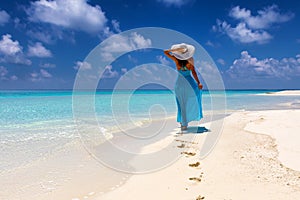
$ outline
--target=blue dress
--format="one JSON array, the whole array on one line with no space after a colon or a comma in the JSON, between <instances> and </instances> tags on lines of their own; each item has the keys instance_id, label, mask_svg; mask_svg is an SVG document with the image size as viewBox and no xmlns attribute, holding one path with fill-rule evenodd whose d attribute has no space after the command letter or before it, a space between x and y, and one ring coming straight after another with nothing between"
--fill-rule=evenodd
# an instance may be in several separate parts
<instances>
[{"instance_id":1,"label":"blue dress","mask_svg":"<svg viewBox=\"0 0 300 200\"><path fill-rule=\"evenodd\" d=\"M182 126L187 126L190 121L198 121L203 117L202 108L201 97L202 99L202 90L199 89L197 84L191 75L191 71L190 70L186 70L187 68L186 67L182 67L178 72L178 76L175 85L175 90L177 106L178 110L177 115L177 122L181 122Z\"/></svg>"}]
</instances>

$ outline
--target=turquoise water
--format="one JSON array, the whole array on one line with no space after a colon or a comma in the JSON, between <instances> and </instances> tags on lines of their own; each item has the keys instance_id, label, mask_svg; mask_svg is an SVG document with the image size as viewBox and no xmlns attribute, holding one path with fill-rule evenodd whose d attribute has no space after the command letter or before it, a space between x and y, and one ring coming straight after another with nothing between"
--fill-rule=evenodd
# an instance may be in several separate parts
<instances>
[{"instance_id":1,"label":"turquoise water","mask_svg":"<svg viewBox=\"0 0 300 200\"><path fill-rule=\"evenodd\" d=\"M1 127L10 127L14 125L28 123L53 120L72 119L73 115L72 110L72 91L0 91L0 123ZM235 110L244 109L248 110L263 109L277 109L277 104L289 101L293 101L296 97L282 97L280 96L275 98L267 96L257 96L252 94L266 93L275 91L250 90L248 91L226 91L226 101L228 110ZM129 112L136 115L148 113L149 106L156 104L162 105L169 114L176 114L176 106L174 96L171 91L139 91L134 93L129 102ZM98 116L111 116L111 98L112 92L106 91L108 92L97 92L95 98L95 108ZM211 95L216 95L223 94L223 92L214 91L216 92L203 91L203 107L205 111L211 109ZM122 99L122 94L127 92L121 92L114 94Z\"/></svg>"},{"instance_id":2,"label":"turquoise water","mask_svg":"<svg viewBox=\"0 0 300 200\"><path fill-rule=\"evenodd\" d=\"M78 137L73 119L72 95L72 91L0 91L0 171L12 169L23 165L45 156L61 148L73 140ZM175 116L177 110L174 95L172 91L156 90L150 91L135 91L127 103L124 98L129 95L127 91L114 92L114 102L112 107L112 91L98 91L95 95L95 114L101 127L109 130L115 123L113 111L124 124L128 119L128 115L135 121L146 120L150 117L149 110L153 109L156 116ZM269 109L290 108L283 103L299 101L299 97L291 96L270 96L256 95L268 92L274 92L274 90L264 91L252 90L246 91L226 91L226 97L227 111L232 112L236 110L256 110ZM204 115L209 113L212 109L219 110L218 105L211 106L212 96L221 96L225 93L221 91L203 91L203 105Z\"/></svg>"}]
</instances>

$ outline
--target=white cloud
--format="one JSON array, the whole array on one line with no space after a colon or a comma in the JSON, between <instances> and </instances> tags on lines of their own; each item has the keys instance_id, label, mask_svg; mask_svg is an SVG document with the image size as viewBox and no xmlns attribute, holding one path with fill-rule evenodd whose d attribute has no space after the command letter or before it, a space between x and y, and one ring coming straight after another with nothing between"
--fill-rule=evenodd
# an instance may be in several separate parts
<instances>
[{"instance_id":1,"label":"white cloud","mask_svg":"<svg viewBox=\"0 0 300 200\"><path fill-rule=\"evenodd\" d=\"M9 15L6 11L2 10L0 10L0 26L2 26L7 23L8 23L9 19L10 21L10 16Z\"/></svg>"},{"instance_id":2,"label":"white cloud","mask_svg":"<svg viewBox=\"0 0 300 200\"><path fill-rule=\"evenodd\" d=\"M167 6L175 6L179 7L183 5L188 3L189 2L191 1L189 0L158 0L156 1L161 2Z\"/></svg>"},{"instance_id":3,"label":"white cloud","mask_svg":"<svg viewBox=\"0 0 300 200\"><path fill-rule=\"evenodd\" d=\"M226 63L224 60L224 59L219 58L218 60L217 58L217 62L224 66Z\"/></svg>"},{"instance_id":4,"label":"white cloud","mask_svg":"<svg viewBox=\"0 0 300 200\"><path fill-rule=\"evenodd\" d=\"M113 53L117 53L128 52L138 49L151 47L151 40L143 37L143 36L135 32L131 33L128 37L120 35L113 35L109 41L101 50L101 56L104 61L113 61L114 59Z\"/></svg>"},{"instance_id":5,"label":"white cloud","mask_svg":"<svg viewBox=\"0 0 300 200\"><path fill-rule=\"evenodd\" d=\"M51 51L47 49L39 42L38 41L35 45L31 46L28 47L28 56L35 57L41 57L39 58L48 57L52 57L52 55Z\"/></svg>"},{"instance_id":6,"label":"white cloud","mask_svg":"<svg viewBox=\"0 0 300 200\"><path fill-rule=\"evenodd\" d=\"M219 77L220 73L217 66L212 62L196 60L195 63L196 72L197 70L201 76L202 77L206 79L204 80L215 80L211 82L210 83L212 84L207 86L213 88L216 86L216 88L218 88L220 83L218 79L215 78L218 77Z\"/></svg>"},{"instance_id":7,"label":"white cloud","mask_svg":"<svg viewBox=\"0 0 300 200\"><path fill-rule=\"evenodd\" d=\"M103 53L102 51L100 55L103 61L113 61L115 59L112 53L103 51Z\"/></svg>"},{"instance_id":8,"label":"white cloud","mask_svg":"<svg viewBox=\"0 0 300 200\"><path fill-rule=\"evenodd\" d=\"M128 37L127 37L120 35L115 35L111 37L113 37L113 41L106 45L103 49L104 50L107 52L116 52L131 51L140 48L146 48L151 46L151 41L150 39L146 39L141 35L135 32Z\"/></svg>"},{"instance_id":9,"label":"white cloud","mask_svg":"<svg viewBox=\"0 0 300 200\"><path fill-rule=\"evenodd\" d=\"M149 65L151 64L147 65L147 64L142 66L139 68L143 71L141 72L145 72L144 75L146 74L146 76L153 76L153 74L157 74L153 72L156 71L157 71L157 67L154 68L154 65Z\"/></svg>"},{"instance_id":10,"label":"white cloud","mask_svg":"<svg viewBox=\"0 0 300 200\"><path fill-rule=\"evenodd\" d=\"M294 17L294 13L288 13L284 14L280 13L279 6L273 5L268 7L267 7L262 10L257 11L258 15L255 16L251 14L251 11L244 8L237 6L231 9L228 15L239 22L235 25L232 25L225 21L217 20L217 25L213 26L213 30L216 31L221 32L229 36L233 40L243 43L253 43L255 42L261 44L267 42L273 38L271 34L266 31L275 24L286 22L290 20Z\"/></svg>"},{"instance_id":11,"label":"white cloud","mask_svg":"<svg viewBox=\"0 0 300 200\"><path fill-rule=\"evenodd\" d=\"M111 22L114 30L117 32L121 32L120 27L120 23L116 20L112 20Z\"/></svg>"},{"instance_id":12,"label":"white cloud","mask_svg":"<svg viewBox=\"0 0 300 200\"><path fill-rule=\"evenodd\" d=\"M34 72L30 73L30 75L29 80L33 82L36 82L41 81L45 78L52 78L52 74L51 74L47 71L44 69L40 69L40 71L38 72Z\"/></svg>"},{"instance_id":13,"label":"white cloud","mask_svg":"<svg viewBox=\"0 0 300 200\"><path fill-rule=\"evenodd\" d=\"M34 72L32 73L30 73L30 77L29 80L33 81L31 82L36 82L41 80L41 78L38 73Z\"/></svg>"},{"instance_id":14,"label":"white cloud","mask_svg":"<svg viewBox=\"0 0 300 200\"><path fill-rule=\"evenodd\" d=\"M248 26L249 28L258 29L264 29L269 28L274 24L282 23L288 21L294 17L294 13L289 13L281 14L279 9L277 5L273 5L268 7L267 7L262 10L257 11L258 15L254 16L251 13L251 11L244 8L241 9L239 6L233 7L229 14L229 15L235 19L241 20L245 22Z\"/></svg>"},{"instance_id":15,"label":"white cloud","mask_svg":"<svg viewBox=\"0 0 300 200\"><path fill-rule=\"evenodd\" d=\"M18 80L18 77L15 75L10 76L9 78L8 73L7 67L6 69L4 66L0 66L0 80L7 80L5 81L10 80L14 80L12 81Z\"/></svg>"},{"instance_id":16,"label":"white cloud","mask_svg":"<svg viewBox=\"0 0 300 200\"><path fill-rule=\"evenodd\" d=\"M215 46L211 41L207 41L206 44L208 46L214 47Z\"/></svg>"},{"instance_id":17,"label":"white cloud","mask_svg":"<svg viewBox=\"0 0 300 200\"><path fill-rule=\"evenodd\" d=\"M7 67L6 69L4 66L0 66L0 80L3 80L7 79L6 76L8 73Z\"/></svg>"},{"instance_id":18,"label":"white cloud","mask_svg":"<svg viewBox=\"0 0 300 200\"><path fill-rule=\"evenodd\" d=\"M103 53L116 52L130 51L134 49L135 47L132 46L131 43L132 40L126 37L119 35L115 35L111 37L113 37L113 40L107 44L101 49L103 49Z\"/></svg>"},{"instance_id":19,"label":"white cloud","mask_svg":"<svg viewBox=\"0 0 300 200\"><path fill-rule=\"evenodd\" d=\"M137 48L146 48L150 46L151 46L151 41L150 39L146 39L141 35L135 32L133 33L132 34L132 35L130 39L133 41L130 41L134 44L131 44Z\"/></svg>"},{"instance_id":20,"label":"white cloud","mask_svg":"<svg viewBox=\"0 0 300 200\"><path fill-rule=\"evenodd\" d=\"M239 8L241 7L237 6L233 8L232 8L230 12L229 11L229 16L230 16L236 19L246 19L251 17L251 11L244 8Z\"/></svg>"},{"instance_id":21,"label":"white cloud","mask_svg":"<svg viewBox=\"0 0 300 200\"><path fill-rule=\"evenodd\" d=\"M83 61L85 62L77 61L74 67L72 67L76 70L80 70L78 69L84 70L88 70L92 69L92 67L90 63Z\"/></svg>"},{"instance_id":22,"label":"white cloud","mask_svg":"<svg viewBox=\"0 0 300 200\"><path fill-rule=\"evenodd\" d=\"M272 37L269 33L263 30L253 30L248 28L245 23L242 22L240 23L235 27L231 27L231 25L224 21L222 22L218 20L217 23L218 31L222 32L226 34L233 40L238 41L242 43L251 43L256 42L260 44L262 44L268 42Z\"/></svg>"},{"instance_id":23,"label":"white cloud","mask_svg":"<svg viewBox=\"0 0 300 200\"><path fill-rule=\"evenodd\" d=\"M120 77L117 87L119 89L138 88L136 87L144 86L148 84L155 84L164 86L167 88L174 88L175 82L178 75L177 71L173 68L166 66L159 65L158 63L147 63L149 64L145 64L134 67L129 70Z\"/></svg>"},{"instance_id":24,"label":"white cloud","mask_svg":"<svg viewBox=\"0 0 300 200\"><path fill-rule=\"evenodd\" d=\"M40 0L31 2L31 6L27 9L27 13L31 21L38 22L42 22L52 24L58 26L75 30L78 30L90 33L98 33L104 30L106 26L105 25L107 21L105 14L98 5L94 6L90 5L87 0L50 0Z\"/></svg>"},{"instance_id":25,"label":"white cloud","mask_svg":"<svg viewBox=\"0 0 300 200\"><path fill-rule=\"evenodd\" d=\"M157 56L158 61L162 64L165 65L169 65L167 66L171 65L171 62L170 61L165 58L167 57L161 56Z\"/></svg>"},{"instance_id":26,"label":"white cloud","mask_svg":"<svg viewBox=\"0 0 300 200\"><path fill-rule=\"evenodd\" d=\"M76 43L75 36L75 32L73 31L68 31L69 29L63 27L53 26L52 24L52 26L46 23L37 23L39 24L35 24L35 26L30 26L30 30L26 27L22 27L21 29L26 30L26 34L30 37L35 39L33 40L38 40L43 43L46 44L54 44L58 41L56 40L62 40L73 43L74 44Z\"/></svg>"},{"instance_id":27,"label":"white cloud","mask_svg":"<svg viewBox=\"0 0 300 200\"><path fill-rule=\"evenodd\" d=\"M0 40L0 53L6 55L14 55L18 53L22 52L22 48L18 41L14 41L10 38L13 37L9 34L7 34L2 36L2 40Z\"/></svg>"},{"instance_id":28,"label":"white cloud","mask_svg":"<svg viewBox=\"0 0 300 200\"><path fill-rule=\"evenodd\" d=\"M49 72L43 69L40 69L40 73L42 77L47 78L51 78L52 76Z\"/></svg>"},{"instance_id":29,"label":"white cloud","mask_svg":"<svg viewBox=\"0 0 300 200\"><path fill-rule=\"evenodd\" d=\"M7 34L2 36L2 40L0 40L0 62L13 63L20 64L31 65L31 61L26 58L23 52L23 48L19 43L18 41L14 41L12 40L12 36L9 34Z\"/></svg>"},{"instance_id":30,"label":"white cloud","mask_svg":"<svg viewBox=\"0 0 300 200\"><path fill-rule=\"evenodd\" d=\"M13 20L14 24L15 29L16 28L20 28L26 26L23 24L21 24L21 20L17 17Z\"/></svg>"},{"instance_id":31,"label":"white cloud","mask_svg":"<svg viewBox=\"0 0 300 200\"><path fill-rule=\"evenodd\" d=\"M129 53L128 58L128 60L132 62L133 63L137 64L138 62L138 60L134 57L132 57Z\"/></svg>"},{"instance_id":32,"label":"white cloud","mask_svg":"<svg viewBox=\"0 0 300 200\"><path fill-rule=\"evenodd\" d=\"M113 31L111 31L110 27L106 26L102 31L102 35L98 35L101 40L103 40L115 34Z\"/></svg>"},{"instance_id":33,"label":"white cloud","mask_svg":"<svg viewBox=\"0 0 300 200\"><path fill-rule=\"evenodd\" d=\"M114 78L118 77L119 74L118 73L115 69L114 71L111 65L107 65L109 66L106 66L102 76L102 78Z\"/></svg>"},{"instance_id":34,"label":"white cloud","mask_svg":"<svg viewBox=\"0 0 300 200\"><path fill-rule=\"evenodd\" d=\"M125 74L128 70L126 69L128 68L121 68L121 72Z\"/></svg>"},{"instance_id":35,"label":"white cloud","mask_svg":"<svg viewBox=\"0 0 300 200\"><path fill-rule=\"evenodd\" d=\"M221 46L219 43L210 41L209 39L205 44L205 45L215 48L217 48ZM213 26L216 28L217 28L217 26ZM218 31L217 29L216 31Z\"/></svg>"},{"instance_id":36,"label":"white cloud","mask_svg":"<svg viewBox=\"0 0 300 200\"><path fill-rule=\"evenodd\" d=\"M294 58L284 58L279 60L272 58L267 58L260 60L256 58L251 56L247 51L243 51L240 58L235 60L232 65L226 72L233 78L242 78L244 79L263 78L273 77L289 79L291 77L296 76L300 76L300 56L298 55Z\"/></svg>"},{"instance_id":37,"label":"white cloud","mask_svg":"<svg viewBox=\"0 0 300 200\"><path fill-rule=\"evenodd\" d=\"M13 75L9 78L14 81L18 80L18 77L15 75Z\"/></svg>"},{"instance_id":38,"label":"white cloud","mask_svg":"<svg viewBox=\"0 0 300 200\"><path fill-rule=\"evenodd\" d=\"M56 34L51 33L53 34L48 33L48 31L47 30L41 31L28 30L27 33L27 35L40 41L47 44L53 44L55 41L56 40L55 37L62 39L61 35L56 33Z\"/></svg>"}]
</instances>

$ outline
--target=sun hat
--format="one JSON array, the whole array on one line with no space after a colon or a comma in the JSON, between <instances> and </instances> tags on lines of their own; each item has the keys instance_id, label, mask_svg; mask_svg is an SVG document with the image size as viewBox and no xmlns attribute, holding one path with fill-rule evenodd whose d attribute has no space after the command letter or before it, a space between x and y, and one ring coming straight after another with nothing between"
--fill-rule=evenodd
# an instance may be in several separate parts
<instances>
[{"instance_id":1,"label":"sun hat","mask_svg":"<svg viewBox=\"0 0 300 200\"><path fill-rule=\"evenodd\" d=\"M192 57L193 57L195 51L195 47L191 45L185 43L181 43L179 44L175 44L171 46L171 50L173 49L182 48L187 49L183 52L177 51L172 52L175 57L180 60L187 60Z\"/></svg>"}]
</instances>

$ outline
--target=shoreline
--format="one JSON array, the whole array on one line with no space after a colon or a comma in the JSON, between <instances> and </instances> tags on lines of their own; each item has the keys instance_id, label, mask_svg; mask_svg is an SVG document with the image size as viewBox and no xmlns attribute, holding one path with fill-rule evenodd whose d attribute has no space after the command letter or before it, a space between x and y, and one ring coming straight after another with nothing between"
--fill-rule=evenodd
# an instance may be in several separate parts
<instances>
[{"instance_id":1,"label":"shoreline","mask_svg":"<svg viewBox=\"0 0 300 200\"><path fill-rule=\"evenodd\" d=\"M0 185L3 186L0 192L0 199L19 199L30 200L34 199L79 200L90 199L94 200L125 199L163 199L198 200L202 198L216 200L243 199L284 200L288 198L297 199L300 195L300 166L296 158L300 157L298 150L300 146L300 140L296 134L299 129L296 122L300 117L300 111L298 107L293 108L288 101L283 109L279 105L279 109L265 110L237 110L232 113L226 111L223 128L223 132L213 151L205 159L199 159L200 150L207 134L212 132L204 132L200 134L178 134L178 125L175 119L168 119L170 123L168 128L163 131L163 136L152 140L146 141L139 146L134 146L130 140L124 140L116 134L114 144L136 153L145 154L155 152L169 145L174 151L172 155L178 154L178 158L161 169L151 172L138 174L122 173L106 167L94 159L92 155L86 151L78 138L60 151L52 154L46 158L40 159L31 164L6 173L0 173ZM200 126L210 129L209 114L206 119L201 120ZM137 164L137 159L133 156L128 158L128 163ZM273 132L279 130L279 134L287 130L288 137L284 137ZM163 157L156 156L156 161L160 161ZM286 149L292 145L293 149ZM221 120L221 117L213 120ZM100 151L106 150L100 147Z\"/></svg>"},{"instance_id":2,"label":"shoreline","mask_svg":"<svg viewBox=\"0 0 300 200\"><path fill-rule=\"evenodd\" d=\"M259 95L274 96L300 96L300 90L281 90L283 91L271 92L257 94L255 95Z\"/></svg>"},{"instance_id":3,"label":"shoreline","mask_svg":"<svg viewBox=\"0 0 300 200\"><path fill-rule=\"evenodd\" d=\"M286 166L290 168L295 170L300 171L300 160L298 159L300 154L300 141L300 135L296 132L300 130L300 125L298 124L298 120L300 116L300 110L292 109L288 110L284 110L262 111L258 111L254 113L249 113L248 116L255 118L245 126L244 130L258 134L263 134L272 137L275 141L279 154L278 159Z\"/></svg>"},{"instance_id":4,"label":"shoreline","mask_svg":"<svg viewBox=\"0 0 300 200\"><path fill-rule=\"evenodd\" d=\"M224 130L214 150L205 158L201 160L198 158L201 145L209 132L195 135L195 144L192 143L188 134L176 134L177 128L169 134L167 139L146 145L140 150L148 153L157 150L171 140L175 140L173 147L181 152L185 152L181 157L169 166L157 171L139 175L119 172L109 169L96 161L83 148L79 141L63 151L53 155L45 160L40 160L32 165L19 169L14 173L1 178L0 185L5 186L0 194L0 198L7 199L21 198L26 200L37 199L77 200L92 199L98 200L139 198L144 199L181 199L194 200L199 196L215 200L222 199L285 199L288 195L296 199L300 194L300 172L287 167L278 160L279 151L276 144L276 140L269 135L244 130L246 126L260 120L262 114L267 114L275 111L238 111L225 118ZM294 112L291 110L278 110L274 112ZM209 123L200 125L209 128ZM13 192L15 188L19 188L18 193ZM264 121L273 121L267 117ZM172 126L177 127L175 121ZM195 155L185 153L197 153ZM198 161L200 165L196 166ZM194 164L194 167L189 166Z\"/></svg>"}]
</instances>

